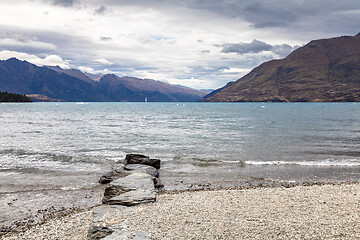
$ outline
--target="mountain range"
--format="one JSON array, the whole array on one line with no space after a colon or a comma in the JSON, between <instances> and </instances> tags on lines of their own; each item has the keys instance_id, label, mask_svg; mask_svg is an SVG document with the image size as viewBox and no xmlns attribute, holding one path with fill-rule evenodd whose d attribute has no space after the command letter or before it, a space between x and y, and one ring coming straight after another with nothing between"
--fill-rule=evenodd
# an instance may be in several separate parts
<instances>
[{"instance_id":1,"label":"mountain range","mask_svg":"<svg viewBox=\"0 0 360 240\"><path fill-rule=\"evenodd\" d=\"M294 51L284 59L278 60L273 60L262 64L243 77L234 82L230 82L225 86L205 96L202 101L209 102L314 102L356 102L360 101L360 33L355 36L345 36L328 39L315 40Z\"/></svg>"},{"instance_id":2,"label":"mountain range","mask_svg":"<svg viewBox=\"0 0 360 240\"><path fill-rule=\"evenodd\" d=\"M57 66L44 66L40 67L25 61L21 61L15 58L11 58L0 62L0 91L12 93L31 95L35 101L37 97L42 101L48 99L54 99L75 102L81 101L88 102L92 101L99 102L142 102L146 99L150 102L174 102L197 101L208 92L169 84L162 82L149 79L143 79L132 77L120 77L114 74L98 75L87 74L75 69L63 69Z\"/></svg>"}]
</instances>

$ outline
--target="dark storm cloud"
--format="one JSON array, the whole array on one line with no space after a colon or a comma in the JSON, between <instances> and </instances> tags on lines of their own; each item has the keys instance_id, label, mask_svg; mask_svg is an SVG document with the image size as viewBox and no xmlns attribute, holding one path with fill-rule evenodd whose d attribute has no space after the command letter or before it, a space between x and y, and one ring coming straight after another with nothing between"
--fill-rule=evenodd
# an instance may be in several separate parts
<instances>
[{"instance_id":1,"label":"dark storm cloud","mask_svg":"<svg viewBox=\"0 0 360 240\"><path fill-rule=\"evenodd\" d=\"M156 0L151 1L145 0L136 0L132 1L122 0L103 0L102 4L106 6L119 6L130 5L148 8L149 7L160 9L169 9L180 6L198 10L203 13L210 12L229 18L240 19L247 21L251 27L259 29L262 28L284 28L293 31L320 32L329 33L329 36L339 33L357 34L360 30L358 24L360 20L360 14L355 10L360 10L360 1L356 0L349 0L341 1L331 0L327 1L319 0L300 0L296 1L280 0L265 1L261 0L189 0L176 1Z\"/></svg>"}]
</instances>

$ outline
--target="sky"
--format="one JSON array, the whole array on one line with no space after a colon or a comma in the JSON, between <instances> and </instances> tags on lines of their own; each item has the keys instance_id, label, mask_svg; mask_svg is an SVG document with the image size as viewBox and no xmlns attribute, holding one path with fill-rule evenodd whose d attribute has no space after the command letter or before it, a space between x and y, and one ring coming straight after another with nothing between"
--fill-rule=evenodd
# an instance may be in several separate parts
<instances>
[{"instance_id":1,"label":"sky","mask_svg":"<svg viewBox=\"0 0 360 240\"><path fill-rule=\"evenodd\" d=\"M65 69L72 68L91 73L113 73L119 75L153 79L199 89L215 89L223 86L230 81L235 81L246 74L261 63L274 59L284 58L294 50L315 39L335 37L345 35L355 35L360 32L360 0L178 0L21 0L0 0L0 59L4 60L13 57L33 63L40 66L46 65L59 66Z\"/></svg>"}]
</instances>

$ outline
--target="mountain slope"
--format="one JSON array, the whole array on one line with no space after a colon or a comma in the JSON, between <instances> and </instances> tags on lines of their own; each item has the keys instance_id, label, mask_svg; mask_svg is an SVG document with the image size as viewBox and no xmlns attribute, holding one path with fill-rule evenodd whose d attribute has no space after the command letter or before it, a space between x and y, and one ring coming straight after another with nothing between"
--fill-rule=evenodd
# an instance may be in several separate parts
<instances>
[{"instance_id":1,"label":"mountain slope","mask_svg":"<svg viewBox=\"0 0 360 240\"><path fill-rule=\"evenodd\" d=\"M343 101L360 101L360 34L353 37L347 36L335 38L318 40L312 41L306 45L296 50L284 59L280 60L275 60L264 63L254 69L248 74L223 89L219 89L217 93L205 96L203 101L213 102L272 101L297 102L302 101L320 102Z\"/></svg>"},{"instance_id":2,"label":"mountain slope","mask_svg":"<svg viewBox=\"0 0 360 240\"><path fill-rule=\"evenodd\" d=\"M101 78L99 82L95 81L80 71L72 69L65 70L58 67L39 67L30 63L12 58L5 61L0 61L0 91L3 91L29 95L38 94L54 99L69 101L129 101L138 101L143 102L146 97L148 101L197 101L206 94L204 92L188 88L176 86L154 80L125 77L121 77L111 74L106 75Z\"/></svg>"},{"instance_id":3,"label":"mountain slope","mask_svg":"<svg viewBox=\"0 0 360 240\"><path fill-rule=\"evenodd\" d=\"M115 101L144 101L146 97L148 101L155 102L173 102L177 101L181 102L188 101L196 101L206 94L204 92L188 88L176 86L162 82L149 79L142 79L131 77L119 77L113 74L107 74L102 77L99 82L99 86L105 94L107 96Z\"/></svg>"},{"instance_id":4,"label":"mountain slope","mask_svg":"<svg viewBox=\"0 0 360 240\"><path fill-rule=\"evenodd\" d=\"M62 99L68 101L95 101L102 96L91 84L76 78L63 73L59 73L45 67L39 67L33 64L13 58L4 61L0 61L0 91L4 91L22 94L40 94L51 98Z\"/></svg>"}]
</instances>

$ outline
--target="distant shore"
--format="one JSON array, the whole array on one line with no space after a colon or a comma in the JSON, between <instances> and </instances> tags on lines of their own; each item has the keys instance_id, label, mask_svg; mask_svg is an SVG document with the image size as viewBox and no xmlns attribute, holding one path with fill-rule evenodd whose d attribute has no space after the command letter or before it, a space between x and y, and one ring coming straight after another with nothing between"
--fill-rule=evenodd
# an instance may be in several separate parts
<instances>
[{"instance_id":1,"label":"distant shore","mask_svg":"<svg viewBox=\"0 0 360 240\"><path fill-rule=\"evenodd\" d=\"M125 216L130 229L135 231L144 230L151 232L153 239L360 239L360 218L359 214L360 188L360 183L335 184L304 186L297 186L289 188L281 187L261 187L243 190L186 191L174 193L165 193L158 196L156 203L143 205L134 208L134 212ZM2 239L86 239L88 226L91 220L91 214L88 209L65 216L51 219L43 224L35 226L24 232L5 235Z\"/></svg>"}]
</instances>

